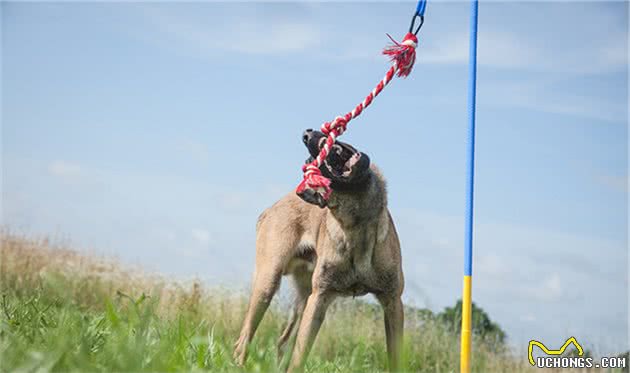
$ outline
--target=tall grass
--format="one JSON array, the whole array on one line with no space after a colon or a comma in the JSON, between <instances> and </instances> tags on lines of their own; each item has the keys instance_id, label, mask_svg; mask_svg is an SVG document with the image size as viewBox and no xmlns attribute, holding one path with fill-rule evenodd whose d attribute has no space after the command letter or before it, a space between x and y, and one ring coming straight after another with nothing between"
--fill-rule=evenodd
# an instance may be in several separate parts
<instances>
[{"instance_id":1,"label":"tall grass","mask_svg":"<svg viewBox=\"0 0 630 373\"><path fill-rule=\"evenodd\" d=\"M198 282L181 283L135 269L126 268L115 261L84 255L44 240L32 239L4 232L0 236L0 371L120 371L245 371L268 372L282 370L276 351L276 341L286 320L282 305L274 302L257 331L245 368L235 367L231 358L233 344L237 337L246 307L246 296L217 288L206 288ZM345 298L336 302L328 314L306 366L308 372L373 372L386 370L386 353L382 311L376 305ZM459 370L459 338L431 320L424 318L421 312L407 311L405 325L404 370L418 372L455 372ZM527 365L524 355L516 359L506 351L476 342L472 365L475 372L507 372L538 371Z\"/></svg>"}]
</instances>

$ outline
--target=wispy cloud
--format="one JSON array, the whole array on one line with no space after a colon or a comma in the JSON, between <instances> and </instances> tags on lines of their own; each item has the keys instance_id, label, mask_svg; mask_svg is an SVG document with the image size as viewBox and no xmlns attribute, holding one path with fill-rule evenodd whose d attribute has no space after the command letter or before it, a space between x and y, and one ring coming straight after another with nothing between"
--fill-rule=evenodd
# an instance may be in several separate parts
<instances>
[{"instance_id":1,"label":"wispy cloud","mask_svg":"<svg viewBox=\"0 0 630 373\"><path fill-rule=\"evenodd\" d=\"M621 255L626 251L622 243L547 230L540 228L502 223L495 223L478 219L475 225L475 251L474 266L476 287L474 299L502 325L506 325L508 333L518 343L526 340L534 332L548 337L566 332L567 328L591 337L606 333L620 341L627 337L616 330L603 330L596 326L600 317L614 318L622 330L626 322L627 300L617 294L627 294L626 268ZM421 288L428 289L429 305L440 308L452 302L460 289L462 239L457 235L444 245L434 245L445 235L461 232L462 217L452 217L410 209L392 212L397 217L398 229L403 240L403 251L406 279L410 289ZM573 310L571 318L561 325L553 324L554 316ZM538 330L519 330L523 321L536 321ZM586 298L599 309L596 313L584 304ZM593 270L596 268L607 268L603 271ZM601 345L602 350L611 347ZM509 298L509 304L504 301Z\"/></svg>"},{"instance_id":2,"label":"wispy cloud","mask_svg":"<svg viewBox=\"0 0 630 373\"><path fill-rule=\"evenodd\" d=\"M210 158L210 154L209 145L188 137L185 137L175 141L174 147L176 151L184 153L191 157L193 160L204 163L208 162Z\"/></svg>"},{"instance_id":3,"label":"wispy cloud","mask_svg":"<svg viewBox=\"0 0 630 373\"><path fill-rule=\"evenodd\" d=\"M546 35L540 33L534 34L519 34L503 31L483 30L480 34L478 44L478 65L488 67L507 70L518 70L538 72L548 72L570 74L592 74L616 72L625 70L628 63L626 40L625 34L620 33L604 41L586 49L578 45L573 46L552 45L545 39ZM465 33L457 34L450 34L439 36L439 40L433 40L423 49L419 50L419 64L464 64L468 63L469 36Z\"/></svg>"},{"instance_id":4,"label":"wispy cloud","mask_svg":"<svg viewBox=\"0 0 630 373\"><path fill-rule=\"evenodd\" d=\"M525 314L520 317L520 320L526 322L533 322L537 320L536 316L535 316L532 314Z\"/></svg>"},{"instance_id":5,"label":"wispy cloud","mask_svg":"<svg viewBox=\"0 0 630 373\"><path fill-rule=\"evenodd\" d=\"M378 49L387 41L367 39L361 34L354 35L350 43L340 43L338 34L329 31L330 27L305 17L298 18L290 16L261 17L254 12L248 11L235 15L231 8L216 6L216 15L213 20L195 18L189 13L170 11L152 6L143 6L138 8L151 29L151 39L157 43L169 43L171 47L186 48L201 55L218 57L227 52L245 55L282 55L294 52L302 52L329 59L379 59ZM554 16L538 19L535 28L519 19L510 29L502 28L503 24L486 23L479 33L479 65L496 69L571 74L594 74L625 71L628 61L626 28L618 27L608 30L581 30L574 35L581 43L563 43L564 38L549 38L550 33L565 32ZM456 31L450 30L444 24L444 29L433 32L421 42L418 53L418 64L441 65L468 63L468 35L466 30ZM583 22L590 24L610 24L614 15L607 12L579 12L574 15L576 23ZM330 6L318 7L309 7L301 13L313 12L321 17L330 10ZM512 10L508 17L514 18L516 13ZM489 9L496 12L499 8L493 7ZM327 46L336 46L333 51Z\"/></svg>"},{"instance_id":6,"label":"wispy cloud","mask_svg":"<svg viewBox=\"0 0 630 373\"><path fill-rule=\"evenodd\" d=\"M418 64L462 64L468 62L468 37L464 34L451 34L443 36L441 40L429 43L425 48L422 44L418 52Z\"/></svg>"},{"instance_id":7,"label":"wispy cloud","mask_svg":"<svg viewBox=\"0 0 630 373\"><path fill-rule=\"evenodd\" d=\"M317 25L288 17L284 18L276 17L272 19L255 15L240 14L236 20L232 14L219 22L210 22L206 20L197 22L188 15L179 15L175 12L168 12L152 7L142 7L141 13L152 27L156 33L152 40L160 43L170 42L172 46L187 48L203 55L216 57L224 56L226 52L250 55L271 55L293 53L310 49L318 46L322 41L322 30Z\"/></svg>"},{"instance_id":8,"label":"wispy cloud","mask_svg":"<svg viewBox=\"0 0 630 373\"><path fill-rule=\"evenodd\" d=\"M626 193L628 192L628 175L623 176L600 173L595 175L594 177L596 181L612 190L619 192Z\"/></svg>"},{"instance_id":9,"label":"wispy cloud","mask_svg":"<svg viewBox=\"0 0 630 373\"><path fill-rule=\"evenodd\" d=\"M77 164L61 160L54 160L49 164L48 169L49 174L56 177L63 178L70 178L79 176L81 173L81 167Z\"/></svg>"},{"instance_id":10,"label":"wispy cloud","mask_svg":"<svg viewBox=\"0 0 630 373\"><path fill-rule=\"evenodd\" d=\"M191 235L194 240L199 244L204 245L208 245L211 241L211 236L209 231L205 229L196 228L191 230Z\"/></svg>"},{"instance_id":11,"label":"wispy cloud","mask_svg":"<svg viewBox=\"0 0 630 373\"><path fill-rule=\"evenodd\" d=\"M593 183L599 186L604 186L610 191L624 194L628 194L628 175L625 169L626 162L620 172L615 173L608 167L604 167L600 164L597 164L591 161L576 161L572 166L583 178L587 182Z\"/></svg>"},{"instance_id":12,"label":"wispy cloud","mask_svg":"<svg viewBox=\"0 0 630 373\"><path fill-rule=\"evenodd\" d=\"M602 96L597 95L597 91L590 91L583 87L573 87L571 79L559 80L554 81L541 79L515 79L507 81L492 78L479 85L479 104L502 108L515 108L530 109L547 113L569 115L594 119L609 122L624 123L627 118L627 100L623 97L617 97L612 95Z\"/></svg>"},{"instance_id":13,"label":"wispy cloud","mask_svg":"<svg viewBox=\"0 0 630 373\"><path fill-rule=\"evenodd\" d=\"M234 35L234 39L228 40L221 40L216 46L227 50L248 54L275 54L299 51L308 49L319 45L321 41L321 36L318 28L313 25L298 23L294 21L283 21L272 24L250 23L245 27L239 29Z\"/></svg>"},{"instance_id":14,"label":"wispy cloud","mask_svg":"<svg viewBox=\"0 0 630 373\"><path fill-rule=\"evenodd\" d=\"M534 290L536 290L534 294L538 297L543 300L552 301L558 300L561 296L563 292L563 287L559 273L553 273L544 279L542 283Z\"/></svg>"}]
</instances>

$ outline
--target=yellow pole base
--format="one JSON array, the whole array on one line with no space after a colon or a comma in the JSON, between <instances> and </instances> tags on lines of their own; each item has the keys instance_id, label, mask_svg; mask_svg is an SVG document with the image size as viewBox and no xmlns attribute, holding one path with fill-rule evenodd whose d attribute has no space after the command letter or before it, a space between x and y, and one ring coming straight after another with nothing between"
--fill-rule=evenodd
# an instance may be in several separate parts
<instances>
[{"instance_id":1,"label":"yellow pole base","mask_svg":"<svg viewBox=\"0 0 630 373\"><path fill-rule=\"evenodd\" d=\"M460 362L460 373L470 373L471 349L471 338L472 308L471 288L472 282L471 276L464 276L462 300L462 316L461 339Z\"/></svg>"}]
</instances>

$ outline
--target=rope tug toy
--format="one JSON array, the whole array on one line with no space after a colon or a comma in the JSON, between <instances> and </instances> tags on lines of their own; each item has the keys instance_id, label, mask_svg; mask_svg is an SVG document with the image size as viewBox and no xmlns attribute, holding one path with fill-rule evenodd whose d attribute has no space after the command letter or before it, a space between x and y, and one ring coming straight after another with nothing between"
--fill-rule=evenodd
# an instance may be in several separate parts
<instances>
[{"instance_id":1,"label":"rope tug toy","mask_svg":"<svg viewBox=\"0 0 630 373\"><path fill-rule=\"evenodd\" d=\"M420 0L412 19L410 27L408 32L400 43L396 42L391 36L387 34L393 44L385 47L382 53L390 58L392 65L384 77L362 102L357 105L354 109L343 116L337 116L333 121L324 123L321 127L321 132L327 136L325 143L315 160L301 167L304 174L302 182L296 187L296 192L299 196L309 189L320 195L324 200L328 200L331 193L330 180L322 175L319 168L326 159L337 138L345 132L349 122L361 114L364 109L368 107L395 75L399 77L406 77L411 73L415 60L418 41L417 35L424 22L424 12L426 8L426 0ZM414 32L415 18L420 18L420 22Z\"/></svg>"}]
</instances>

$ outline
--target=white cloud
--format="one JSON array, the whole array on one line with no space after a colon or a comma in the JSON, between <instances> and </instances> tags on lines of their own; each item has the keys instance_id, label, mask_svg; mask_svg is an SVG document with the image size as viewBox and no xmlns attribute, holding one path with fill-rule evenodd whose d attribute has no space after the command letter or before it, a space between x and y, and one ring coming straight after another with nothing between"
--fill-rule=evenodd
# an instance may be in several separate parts
<instances>
[{"instance_id":1,"label":"white cloud","mask_svg":"<svg viewBox=\"0 0 630 373\"><path fill-rule=\"evenodd\" d=\"M273 54L291 52L304 50L315 47L320 44L321 35L318 28L313 25L292 22L282 21L271 25L257 23L251 24L246 28L240 29L228 43L225 39L222 43L217 43L217 46L225 49L248 54Z\"/></svg>"},{"instance_id":2,"label":"white cloud","mask_svg":"<svg viewBox=\"0 0 630 373\"><path fill-rule=\"evenodd\" d=\"M193 160L204 163L208 162L210 158L210 152L208 144L189 138L182 138L175 144L175 148L177 152L182 152L190 156Z\"/></svg>"},{"instance_id":3,"label":"white cloud","mask_svg":"<svg viewBox=\"0 0 630 373\"><path fill-rule=\"evenodd\" d=\"M508 69L543 69L544 59L540 50L526 41L520 39L515 35L503 32L497 33L485 30L479 37L478 46L478 65L484 66ZM469 60L469 34L448 34L435 41L431 41L427 47L418 51L419 63L436 64L467 64Z\"/></svg>"},{"instance_id":4,"label":"white cloud","mask_svg":"<svg viewBox=\"0 0 630 373\"><path fill-rule=\"evenodd\" d=\"M498 4L489 7L487 17L494 20L485 22L479 32L479 66L514 73L511 78L493 81L494 75L485 75L479 83L479 102L486 100L493 106L528 109L549 113L596 119L611 122L619 122L627 120L627 100L617 95L604 94L589 87L566 87L575 75L598 74L625 71L628 63L626 30L618 27L615 14L586 7L571 8L571 18L589 27L569 32L559 21L567 17L566 6L549 4L539 11L546 16L537 19L535 28L528 22L524 22L521 13L526 6ZM142 7L142 13L153 31L147 35L146 28L139 34L155 43L189 53L213 58L235 55L247 56L288 55L302 52L326 60L366 60L383 59L379 52L386 40L379 40L359 34L353 37L351 43L338 43L340 32L308 17L299 19L275 14L269 17L261 17L254 12L234 12L228 7L217 7L217 18L225 18L220 22L209 22L181 12L185 7L168 12L158 7ZM440 26L432 24L419 46L417 63L421 65L465 65L468 61L469 36L465 27ZM207 151L193 145L190 150L197 159L207 159ZM306 13L324 17L329 7L324 6L311 9ZM437 17L449 7L441 6L435 9ZM599 24L612 26L607 30L593 26ZM482 93L484 86L490 86L491 94ZM512 84L520 81L521 88ZM549 79L550 73L555 81Z\"/></svg>"},{"instance_id":5,"label":"white cloud","mask_svg":"<svg viewBox=\"0 0 630 373\"><path fill-rule=\"evenodd\" d=\"M572 94L558 94L551 96L539 90L537 92L527 96L521 94L519 102L521 106L557 114L566 114L579 116L613 122L622 122L626 120L626 108L622 100L613 100L584 95Z\"/></svg>"},{"instance_id":6,"label":"white cloud","mask_svg":"<svg viewBox=\"0 0 630 373\"><path fill-rule=\"evenodd\" d=\"M626 335L619 332L626 324L628 286L625 243L549 230L542 227L533 227L504 223L494 223L477 218L475 225L475 240L473 265L474 279L473 299L483 308L507 331L512 343L521 343L532 337L532 333L541 338L549 338L573 330L593 340L605 335L609 340L598 347L603 351L614 348L613 339L617 345L626 341ZM406 285L406 298L425 299L424 304L436 309L452 304L459 296L461 289L461 275L463 258L462 217L451 217L409 209L394 212L402 245ZM435 244L449 231L452 238L447 247ZM611 320L613 327L604 329L599 322L603 319ZM523 322L532 323L525 327ZM563 319L570 312L572 316ZM562 317L563 323L556 323Z\"/></svg>"},{"instance_id":7,"label":"white cloud","mask_svg":"<svg viewBox=\"0 0 630 373\"><path fill-rule=\"evenodd\" d=\"M468 37L464 34L454 35L452 34L444 36L442 40L436 41L429 44L425 47L421 46L417 53L417 64L462 64L468 62Z\"/></svg>"},{"instance_id":8,"label":"white cloud","mask_svg":"<svg viewBox=\"0 0 630 373\"><path fill-rule=\"evenodd\" d=\"M531 7L496 3L488 7L485 20L479 30L478 53L480 66L507 69L575 74L602 73L625 70L628 62L626 28L619 26L615 12L586 7L575 7L567 12L567 6L548 4L539 9L542 16L536 19L535 26L523 19L523 11L530 11ZM278 12L261 17L258 9L218 6L214 7L212 19L198 17L186 6L174 7L142 6L137 8L152 30L147 35L146 28L138 32L142 37L157 43L215 57L223 55L227 52L248 55L273 55L308 51L321 57L336 59L359 58L377 58L383 43L359 34L352 36L352 43L339 43L339 34L343 28L336 29L322 21L335 16L334 7L302 5L299 18ZM453 21L429 25L418 51L418 64L464 64L468 62L468 29L458 24L454 28ZM434 10L436 18L452 16L451 6L439 3ZM586 25L576 30L564 25L569 16L575 24ZM596 25L609 25L605 29Z\"/></svg>"},{"instance_id":9,"label":"white cloud","mask_svg":"<svg viewBox=\"0 0 630 373\"><path fill-rule=\"evenodd\" d=\"M557 300L562 296L563 292L563 288L559 273L553 273L545 279L540 286L535 287L535 294L543 300L549 301L553 301Z\"/></svg>"},{"instance_id":10,"label":"white cloud","mask_svg":"<svg viewBox=\"0 0 630 373\"><path fill-rule=\"evenodd\" d=\"M171 231L165 231L164 233L163 231L163 236L166 240L171 242L175 241L177 237L175 233Z\"/></svg>"},{"instance_id":11,"label":"white cloud","mask_svg":"<svg viewBox=\"0 0 630 373\"><path fill-rule=\"evenodd\" d=\"M627 102L621 97L611 96L603 97L594 92L590 92L585 89L576 91L570 91L571 79L555 82L538 79L517 79L508 81L494 80L487 80L479 84L479 104L503 108L507 107L529 109L547 113L569 115L594 119L609 122L625 122L627 118Z\"/></svg>"},{"instance_id":12,"label":"white cloud","mask_svg":"<svg viewBox=\"0 0 630 373\"><path fill-rule=\"evenodd\" d=\"M194 240L199 244L204 245L208 245L211 241L211 237L210 232L204 229L192 229L191 231L191 235Z\"/></svg>"},{"instance_id":13,"label":"white cloud","mask_svg":"<svg viewBox=\"0 0 630 373\"><path fill-rule=\"evenodd\" d=\"M525 314L520 317L520 320L526 322L533 322L537 320L536 316L532 314Z\"/></svg>"},{"instance_id":14,"label":"white cloud","mask_svg":"<svg viewBox=\"0 0 630 373\"><path fill-rule=\"evenodd\" d=\"M485 30L479 34L478 47L478 65L482 67L488 67L504 69L572 74L587 74L606 73L625 70L628 62L627 49L624 40L624 34L619 34L604 42L588 48L581 46L570 46L554 45L545 40L537 40L537 38L545 38L543 34L518 34L510 32ZM432 41L424 48L418 50L418 64L467 64L469 57L469 37L467 33L455 34L451 33Z\"/></svg>"},{"instance_id":15,"label":"white cloud","mask_svg":"<svg viewBox=\"0 0 630 373\"><path fill-rule=\"evenodd\" d=\"M290 18L273 18L261 17L253 13L249 14L239 14L239 18L229 15L220 22L197 21L189 15L179 15L175 12L165 12L153 7L144 7L141 12L155 29L156 34L151 40L162 44L167 43L178 48L184 47L207 56L217 57L223 55L227 52L254 55L269 55L291 53L317 47L322 41L322 33L320 27L302 20L297 21Z\"/></svg>"},{"instance_id":16,"label":"white cloud","mask_svg":"<svg viewBox=\"0 0 630 373\"><path fill-rule=\"evenodd\" d=\"M595 176L597 181L611 189L619 192L628 193L628 176L621 176L605 174Z\"/></svg>"},{"instance_id":17,"label":"white cloud","mask_svg":"<svg viewBox=\"0 0 630 373\"><path fill-rule=\"evenodd\" d=\"M49 174L57 177L64 178L69 178L78 176L81 172L81 168L79 165L68 162L61 160L55 160L49 164L48 169Z\"/></svg>"},{"instance_id":18,"label":"white cloud","mask_svg":"<svg viewBox=\"0 0 630 373\"><path fill-rule=\"evenodd\" d=\"M248 202L250 202L250 198L249 198L247 193L240 191L225 191L218 194L217 196L219 207L225 212L234 212L239 211L248 206Z\"/></svg>"},{"instance_id":19,"label":"white cloud","mask_svg":"<svg viewBox=\"0 0 630 373\"><path fill-rule=\"evenodd\" d=\"M481 254L477 259L475 265L478 271L496 276L509 275L509 268L505 260L495 253L490 253L486 254Z\"/></svg>"}]
</instances>

